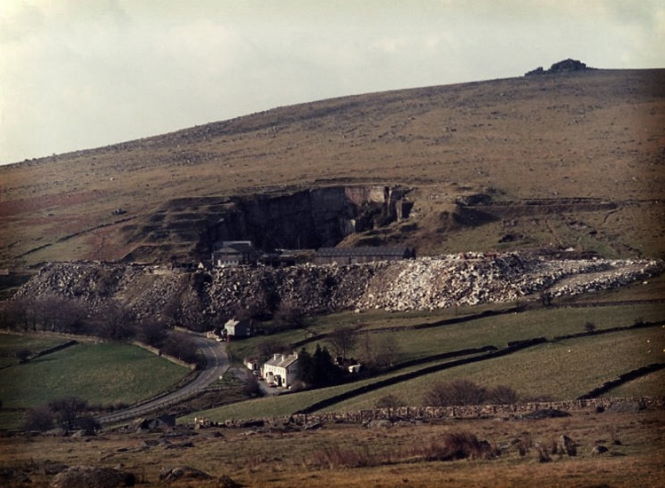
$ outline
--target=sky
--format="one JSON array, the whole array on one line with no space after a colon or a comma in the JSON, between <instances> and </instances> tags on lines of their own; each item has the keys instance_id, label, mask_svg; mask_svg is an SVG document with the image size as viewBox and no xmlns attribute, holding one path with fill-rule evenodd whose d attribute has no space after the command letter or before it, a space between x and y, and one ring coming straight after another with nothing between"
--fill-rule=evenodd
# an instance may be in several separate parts
<instances>
[{"instance_id":1,"label":"sky","mask_svg":"<svg viewBox=\"0 0 665 488\"><path fill-rule=\"evenodd\" d=\"M571 57L598 68L665 68L665 0L164 0L1 0L0 5L0 164L140 138L281 106L339 96L387 90L519 76L529 70Z\"/></svg>"}]
</instances>

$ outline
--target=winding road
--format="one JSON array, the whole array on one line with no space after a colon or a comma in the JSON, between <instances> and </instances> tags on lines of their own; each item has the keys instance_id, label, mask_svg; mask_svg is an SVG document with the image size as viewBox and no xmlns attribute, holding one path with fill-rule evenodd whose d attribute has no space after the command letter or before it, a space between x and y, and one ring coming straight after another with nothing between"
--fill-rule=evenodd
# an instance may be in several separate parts
<instances>
[{"instance_id":1,"label":"winding road","mask_svg":"<svg viewBox=\"0 0 665 488\"><path fill-rule=\"evenodd\" d=\"M205 365L191 381L176 390L158 396L131 407L102 416L97 419L101 424L106 424L118 422L145 415L162 408L179 403L201 391L220 377L229 369L229 363L224 342L217 342L194 333L188 333L197 344L198 349L205 359Z\"/></svg>"}]
</instances>

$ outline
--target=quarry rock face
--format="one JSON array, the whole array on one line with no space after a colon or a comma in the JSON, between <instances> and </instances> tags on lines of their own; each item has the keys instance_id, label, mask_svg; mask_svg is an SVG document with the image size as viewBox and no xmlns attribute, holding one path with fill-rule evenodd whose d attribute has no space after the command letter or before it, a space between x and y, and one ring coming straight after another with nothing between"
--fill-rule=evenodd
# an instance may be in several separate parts
<instances>
[{"instance_id":1,"label":"quarry rock face","mask_svg":"<svg viewBox=\"0 0 665 488\"><path fill-rule=\"evenodd\" d=\"M164 204L141 225L127 224L122 229L127 244L136 246L124 259L130 262L167 262L170 258L186 261L208 259L216 243L232 240L250 240L258 249L269 250L277 248L306 249L334 246L350 234L372 229L407 217L410 207L405 197L409 190L404 188L369 185L365 186L335 186L280 193L266 193L225 198L209 197L172 199Z\"/></svg>"},{"instance_id":2,"label":"quarry rock face","mask_svg":"<svg viewBox=\"0 0 665 488\"><path fill-rule=\"evenodd\" d=\"M281 268L240 266L217 268L210 271L187 272L152 266L89 263L55 263L44 266L38 275L23 286L16 294L17 299L52 295L81 300L96 306L115 300L124 302L140 316L158 317L162 314L173 313L173 307L192 307L209 317L226 317L239 307L273 310L280 304L288 304L307 313L379 309L390 311L432 310L463 305L512 301L546 291L551 296L566 296L612 288L662 272L663 263L654 260L548 259L538 256L511 253L492 255L466 253L432 258L338 266L330 265L317 266L309 264Z\"/></svg>"}]
</instances>

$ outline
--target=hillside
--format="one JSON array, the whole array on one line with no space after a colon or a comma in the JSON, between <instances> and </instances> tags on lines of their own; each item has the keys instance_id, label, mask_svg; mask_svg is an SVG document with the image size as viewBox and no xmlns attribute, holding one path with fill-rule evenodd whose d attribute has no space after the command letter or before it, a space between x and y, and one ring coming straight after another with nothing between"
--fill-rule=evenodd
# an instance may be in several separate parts
<instances>
[{"instance_id":1,"label":"hillside","mask_svg":"<svg viewBox=\"0 0 665 488\"><path fill-rule=\"evenodd\" d=\"M3 228L0 249L0 266L18 266L56 260L127 258L141 261L194 260L207 252L219 215L228 204L243 213L257 193L270 192L273 198L322 187L367 188L381 184L404 188L413 208L408 220L363 228L361 234L347 236L342 244L400 242L415 245L423 253L570 245L614 257L663 256L662 234L665 149L665 70L596 70L575 73L535 76L360 95L286 107L154 137L101 148L53 156L0 167L0 224ZM276 213L276 222L293 218L293 212ZM259 233L272 232L272 227L261 227ZM371 198L354 206L377 202Z\"/></svg>"}]
</instances>

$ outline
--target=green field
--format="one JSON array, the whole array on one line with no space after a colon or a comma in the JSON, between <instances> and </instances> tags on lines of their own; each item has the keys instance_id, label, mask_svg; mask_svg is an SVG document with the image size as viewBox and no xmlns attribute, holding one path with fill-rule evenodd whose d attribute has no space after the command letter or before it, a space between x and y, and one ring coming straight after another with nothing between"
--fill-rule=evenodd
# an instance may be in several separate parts
<instances>
[{"instance_id":1,"label":"green field","mask_svg":"<svg viewBox=\"0 0 665 488\"><path fill-rule=\"evenodd\" d=\"M524 398L547 396L555 400L562 400L575 398L626 372L652 363L665 361L665 328L626 331L545 344L524 350L511 355L434 373L350 399L326 409L330 411L351 411L374 407L378 399L389 394L396 396L406 404L422 404L423 394L432 384L462 378L471 380L483 386L507 385L513 388ZM642 386L634 385L629 394L636 395L655 395L652 382L645 382ZM629 391L617 389L610 392L611 396L622 396Z\"/></svg>"},{"instance_id":2,"label":"green field","mask_svg":"<svg viewBox=\"0 0 665 488\"><path fill-rule=\"evenodd\" d=\"M628 382L609 392L614 396L634 397L644 395L659 397L665 397L665 370L661 370L647 375ZM663 362L661 357L661 362Z\"/></svg>"},{"instance_id":3,"label":"green field","mask_svg":"<svg viewBox=\"0 0 665 488\"><path fill-rule=\"evenodd\" d=\"M574 398L620 374L647 364L663 360L663 328L653 328L618 332L563 341L531 348L506 357L494 359L424 376L370 393L333 406L327 410L372 408L377 399L390 393L402 398L408 404L420 404L424 387L439 376L443 379L468 377L484 385L507 384L513 387L524 397L549 396L558 399ZM464 323L426 329L375 332L371 336L392 336L398 341L400 349L398 362L460 349L490 345L503 347L510 341L544 336L551 339L555 336L583 332L585 322L591 322L600 330L612 327L632 325L636 320L657 321L665 317L659 304L641 304L585 308L550 308L478 319ZM248 418L287 415L326 398L390 377L438 363L434 362L399 370L381 376L339 386L237 403L198 413L217 421L233 418ZM637 394L651 393L652 388L637 388ZM331 322L329 317L319 327L330 328ZM645 347L647 339L652 340L650 352ZM291 337L291 332L269 337ZM375 321L381 320L380 313L375 313ZM317 326L313 324L309 329L317 331Z\"/></svg>"},{"instance_id":4,"label":"green field","mask_svg":"<svg viewBox=\"0 0 665 488\"><path fill-rule=\"evenodd\" d=\"M0 368L18 364L19 360L15 357L17 352L24 349L29 351L34 354L40 351L50 348L67 341L67 339L53 337L39 336L22 336L10 334L0 334Z\"/></svg>"},{"instance_id":5,"label":"green field","mask_svg":"<svg viewBox=\"0 0 665 488\"><path fill-rule=\"evenodd\" d=\"M0 417L0 422L8 418L15 420L14 409L24 409L41 405L58 398L71 395L79 397L95 405L108 405L120 402L131 403L150 397L173 386L187 374L188 370L135 346L115 343L81 343L58 352L41 357L24 364L16 365L0 370L0 396L5 410ZM22 340L16 339L15 344L22 344ZM26 343L32 338L25 338Z\"/></svg>"},{"instance_id":6,"label":"green field","mask_svg":"<svg viewBox=\"0 0 665 488\"><path fill-rule=\"evenodd\" d=\"M387 337L397 343L399 351L394 359L396 363L457 350L488 345L503 347L510 341L519 340L542 336L549 337L583 332L585 322L592 322L598 330L614 327L631 325L638 319L646 321L656 321L665 319L665 312L661 304L639 304L633 305L569 308L548 308L484 318L462 323L423 329L411 329L414 325L425 324L473 313L478 313L488 309L487 304L477 309L468 307L462 312L453 309L434 312L415 312L395 314L384 312L375 312L356 314L350 312L312 318L306 329L315 334L327 333L338 327L358 327L360 332L381 327L406 326L404 330L376 331L371 333L370 340L379 341ZM255 337L229 344L230 356L239 363L244 357L254 355L256 346L264 341L280 343L287 345L311 336L305 330L298 329L272 335ZM360 339L357 350L350 352L355 357L362 358ZM312 352L318 343L309 343L306 348ZM331 349L330 344L324 339L319 343Z\"/></svg>"}]
</instances>

